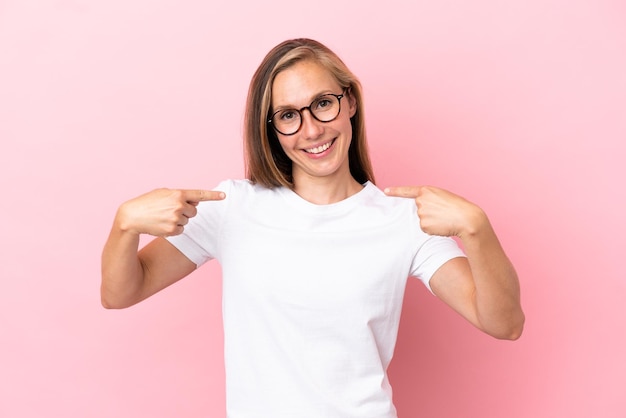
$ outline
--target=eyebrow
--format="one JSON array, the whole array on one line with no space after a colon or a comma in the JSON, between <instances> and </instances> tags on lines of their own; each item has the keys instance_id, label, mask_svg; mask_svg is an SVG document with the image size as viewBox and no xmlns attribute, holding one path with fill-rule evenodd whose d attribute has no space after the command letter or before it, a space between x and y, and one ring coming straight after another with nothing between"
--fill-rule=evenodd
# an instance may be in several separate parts
<instances>
[{"instance_id":1,"label":"eyebrow","mask_svg":"<svg viewBox=\"0 0 626 418\"><path fill-rule=\"evenodd\" d=\"M329 90L324 90L321 92L315 95L313 95L313 98L304 106L309 106L312 102L321 97L325 95L332 94L334 94L332 90L328 89ZM302 108L302 106L299 107L294 105L289 104L287 105L282 105L274 107L271 108L275 112L280 110L291 109L298 109L298 110Z\"/></svg>"}]
</instances>

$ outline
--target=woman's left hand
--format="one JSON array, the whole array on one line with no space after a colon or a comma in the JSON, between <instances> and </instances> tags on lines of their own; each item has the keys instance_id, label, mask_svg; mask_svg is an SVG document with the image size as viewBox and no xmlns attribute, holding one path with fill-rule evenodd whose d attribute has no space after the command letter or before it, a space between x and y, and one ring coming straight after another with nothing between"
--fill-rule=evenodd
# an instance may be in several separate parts
<instances>
[{"instance_id":1,"label":"woman's left hand","mask_svg":"<svg viewBox=\"0 0 626 418\"><path fill-rule=\"evenodd\" d=\"M386 195L396 197L411 198L415 200L422 230L431 235L464 237L476 233L484 224L488 223L487 217L481 208L462 197L440 188L429 186L405 186L401 187L389 187L384 190Z\"/></svg>"}]
</instances>

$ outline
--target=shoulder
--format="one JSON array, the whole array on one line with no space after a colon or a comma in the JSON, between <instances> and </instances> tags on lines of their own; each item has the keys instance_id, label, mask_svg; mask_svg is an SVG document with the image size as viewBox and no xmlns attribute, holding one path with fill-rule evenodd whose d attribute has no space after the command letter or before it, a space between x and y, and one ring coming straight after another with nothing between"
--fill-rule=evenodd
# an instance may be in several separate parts
<instances>
[{"instance_id":1,"label":"shoulder","mask_svg":"<svg viewBox=\"0 0 626 418\"><path fill-rule=\"evenodd\" d=\"M254 183L247 179L225 179L218 184L213 190L217 190L225 192L229 190L233 191L237 193L256 193L273 190L261 185Z\"/></svg>"},{"instance_id":2,"label":"shoulder","mask_svg":"<svg viewBox=\"0 0 626 418\"><path fill-rule=\"evenodd\" d=\"M229 179L221 181L213 190L222 191L226 194L226 200L256 198L267 196L275 195L277 190L275 189L270 189L261 185L253 183L247 179Z\"/></svg>"},{"instance_id":3,"label":"shoulder","mask_svg":"<svg viewBox=\"0 0 626 418\"><path fill-rule=\"evenodd\" d=\"M376 208L389 214L396 213L408 214L417 216L417 208L415 200L406 198L396 197L386 195L383 191L371 182L366 182L363 192L362 201L365 206Z\"/></svg>"},{"instance_id":4,"label":"shoulder","mask_svg":"<svg viewBox=\"0 0 626 418\"><path fill-rule=\"evenodd\" d=\"M247 179L225 179L218 183L212 190L225 192L227 200L235 198L240 198L266 192L271 189L269 189L254 183Z\"/></svg>"},{"instance_id":5,"label":"shoulder","mask_svg":"<svg viewBox=\"0 0 626 418\"><path fill-rule=\"evenodd\" d=\"M249 180L243 179L225 179L218 183L218 185L212 190L227 192L232 191L234 192L245 193L245 191L253 186Z\"/></svg>"},{"instance_id":6,"label":"shoulder","mask_svg":"<svg viewBox=\"0 0 626 418\"><path fill-rule=\"evenodd\" d=\"M368 181L360 192L348 199L345 203L345 214L346 221L351 223L356 229L377 229L381 228L398 231L397 227L402 230L415 230L415 226L419 224L417 218L417 210L415 203L412 199L401 199L387 196L377 186Z\"/></svg>"}]
</instances>

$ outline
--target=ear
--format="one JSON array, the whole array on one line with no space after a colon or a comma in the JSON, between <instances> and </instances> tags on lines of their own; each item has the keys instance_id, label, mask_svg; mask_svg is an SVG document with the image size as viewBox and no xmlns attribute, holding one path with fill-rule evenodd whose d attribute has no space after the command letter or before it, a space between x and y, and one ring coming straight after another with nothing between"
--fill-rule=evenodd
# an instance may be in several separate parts
<instances>
[{"instance_id":1,"label":"ear","mask_svg":"<svg viewBox=\"0 0 626 418\"><path fill-rule=\"evenodd\" d=\"M355 115L357 108L357 104L356 99L352 93L352 89L351 88L346 91L346 98L348 99L349 107L349 117L351 118Z\"/></svg>"}]
</instances>

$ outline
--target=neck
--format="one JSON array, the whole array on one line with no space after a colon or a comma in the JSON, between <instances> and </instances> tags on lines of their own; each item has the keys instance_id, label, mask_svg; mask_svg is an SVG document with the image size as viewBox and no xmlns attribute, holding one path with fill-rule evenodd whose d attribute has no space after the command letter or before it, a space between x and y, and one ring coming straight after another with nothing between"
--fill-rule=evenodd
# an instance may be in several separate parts
<instances>
[{"instance_id":1,"label":"neck","mask_svg":"<svg viewBox=\"0 0 626 418\"><path fill-rule=\"evenodd\" d=\"M348 174L341 179L338 179L333 176L325 177L294 178L294 190L300 197L314 204L323 205L335 203L346 199L362 190L363 186L356 181L352 176Z\"/></svg>"}]
</instances>

